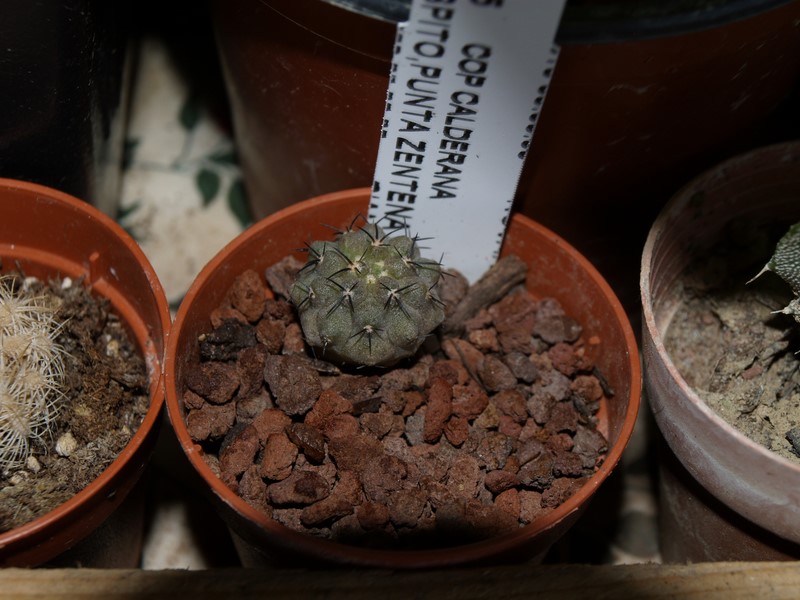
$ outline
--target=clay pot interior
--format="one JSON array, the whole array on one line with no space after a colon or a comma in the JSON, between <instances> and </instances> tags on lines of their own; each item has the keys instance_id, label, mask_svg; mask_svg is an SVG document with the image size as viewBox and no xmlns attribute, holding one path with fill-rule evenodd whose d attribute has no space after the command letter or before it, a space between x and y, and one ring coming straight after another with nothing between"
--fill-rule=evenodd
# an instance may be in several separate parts
<instances>
[{"instance_id":1,"label":"clay pot interior","mask_svg":"<svg viewBox=\"0 0 800 600\"><path fill-rule=\"evenodd\" d=\"M743 218L756 223L780 222L791 223L800 219L800 143L789 143L772 146L733 158L693 180L672 199L652 226L642 257L641 288L644 324L642 341L647 394L660 430L671 450L688 473L717 504L721 503L726 511L739 514L751 529L763 528L767 534L798 544L800 538L800 465L794 464L751 440L712 411L685 381L664 348L664 338L680 302L682 273L693 260L704 255L732 219ZM764 554L761 550L742 555L748 545L741 542L742 531L729 531L722 525L706 539L694 542L692 519L710 510L698 501L676 500L682 503L678 522L662 531L662 535L678 539L666 542L674 549L664 560L722 560L779 558L781 553ZM727 537L738 542L731 544L719 542ZM789 551L800 556L800 545ZM703 548L689 547L693 543L705 544ZM750 540L749 546L759 547Z\"/></svg>"},{"instance_id":2,"label":"clay pot interior","mask_svg":"<svg viewBox=\"0 0 800 600\"><path fill-rule=\"evenodd\" d=\"M566 311L583 324L585 337L598 336L604 349L592 357L616 394L599 410L600 428L609 441L609 451L602 466L578 492L549 514L509 535L449 549L410 551L373 550L340 544L291 531L245 503L217 478L203 460L201 448L191 440L185 424L182 398L186 371L199 360L197 336L210 330L209 313L218 306L234 278L246 269L262 270L316 237L328 238L331 230L324 224L345 228L359 212L364 215L369 196L368 187L331 194L296 204L249 228L208 263L192 285L179 310L168 345L166 364L167 401L169 416L185 454L213 492L212 500L234 534L257 554L283 557L281 564L308 565L308 559L329 563L396 568L448 566L492 559L520 560L542 555L579 516L591 496L616 465L631 434L639 405L640 375L637 345L624 312L606 283L583 257L552 233L522 216L513 217L502 253L516 253L530 265L527 285L538 296L552 295L561 301ZM303 556L303 560L294 563L286 557ZM299 250L296 257L306 260Z\"/></svg>"},{"instance_id":3,"label":"clay pot interior","mask_svg":"<svg viewBox=\"0 0 800 600\"><path fill-rule=\"evenodd\" d=\"M171 319L165 294L154 271L134 240L115 222L84 202L47 187L0 178L0 253L3 271L16 270L44 279L57 277L85 278L96 294L109 299L145 358L150 378L150 405L144 420L124 450L101 475L81 492L56 509L27 524L0 535L0 565L29 566L44 563L67 550L94 530L121 504L143 472L153 449L161 420L160 416L163 403L163 387L161 369L166 337Z\"/></svg>"}]
</instances>

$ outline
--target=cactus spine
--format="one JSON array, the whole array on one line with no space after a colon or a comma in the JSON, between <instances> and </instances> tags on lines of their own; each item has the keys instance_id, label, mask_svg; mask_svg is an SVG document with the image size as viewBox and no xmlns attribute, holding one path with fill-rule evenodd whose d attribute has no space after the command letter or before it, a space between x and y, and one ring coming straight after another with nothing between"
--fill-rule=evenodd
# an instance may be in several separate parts
<instances>
[{"instance_id":1,"label":"cactus spine","mask_svg":"<svg viewBox=\"0 0 800 600\"><path fill-rule=\"evenodd\" d=\"M416 237L388 234L374 222L338 233L333 241L315 241L308 245L309 260L299 273L291 291L291 297L298 311L306 341L320 352L324 359L366 366L389 366L415 353L429 334L441 323L444 317L443 304L434 289L442 273L439 262L421 257Z\"/></svg>"},{"instance_id":2,"label":"cactus spine","mask_svg":"<svg viewBox=\"0 0 800 600\"><path fill-rule=\"evenodd\" d=\"M63 350L55 341L60 327L55 314L56 308L48 304L44 298L35 294L15 276L0 277L0 471L4 472L23 464L29 455L32 442L46 440L53 432L54 421L63 395L61 390L64 373Z\"/></svg>"}]
</instances>

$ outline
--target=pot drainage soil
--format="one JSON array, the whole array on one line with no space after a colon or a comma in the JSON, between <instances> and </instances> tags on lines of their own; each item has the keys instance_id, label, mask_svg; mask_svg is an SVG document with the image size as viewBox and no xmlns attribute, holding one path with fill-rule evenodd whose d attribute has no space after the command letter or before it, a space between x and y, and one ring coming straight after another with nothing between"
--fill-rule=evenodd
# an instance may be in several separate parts
<instances>
[{"instance_id":1,"label":"pot drainage soil","mask_svg":"<svg viewBox=\"0 0 800 600\"><path fill-rule=\"evenodd\" d=\"M250 504L294 530L357 545L416 549L465 543L512 531L561 505L597 470L608 444L595 425L601 401L612 393L587 357L587 346L601 341L582 337L582 327L552 298L535 299L521 286L525 265L509 256L489 272L493 285L470 287L459 276L445 277L441 295L450 307L472 307L462 321L452 321L462 310L448 310L447 334L432 336L415 359L392 369L346 371L307 353L293 307L287 301L287 289L301 263L289 257L266 271L266 282L254 270L240 274L222 304L210 317L212 330L198 339L201 360L185 374L184 402L188 431L203 448L205 461L229 487Z\"/></svg>"},{"instance_id":2,"label":"pot drainage soil","mask_svg":"<svg viewBox=\"0 0 800 600\"><path fill-rule=\"evenodd\" d=\"M66 349L65 366L66 395L52 435L31 447L33 451L23 467L0 473L0 533L18 527L52 510L72 497L97 478L125 447L142 421L149 405L148 379L144 361L119 318L111 311L109 300L94 297L80 281L63 280L46 283L35 281L30 284L42 295L54 297L60 305L58 316L66 321L57 340Z\"/></svg>"},{"instance_id":3,"label":"pot drainage soil","mask_svg":"<svg viewBox=\"0 0 800 600\"><path fill-rule=\"evenodd\" d=\"M800 349L795 323L790 316L774 313L787 305L792 296L787 285L770 272L748 284L748 280L767 262L776 241L785 228L776 228L776 233L754 232L735 226L726 242L716 247L711 258L700 261L689 270L683 283L682 300L665 334L665 347L677 369L702 400L723 419L754 441L790 460L800 463L800 357L796 354Z\"/></svg>"}]
</instances>

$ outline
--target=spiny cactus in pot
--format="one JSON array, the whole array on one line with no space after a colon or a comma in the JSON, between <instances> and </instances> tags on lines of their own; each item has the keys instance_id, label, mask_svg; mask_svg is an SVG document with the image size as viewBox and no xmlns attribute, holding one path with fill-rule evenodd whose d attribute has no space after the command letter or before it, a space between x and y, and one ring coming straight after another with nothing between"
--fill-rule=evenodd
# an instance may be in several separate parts
<instances>
[{"instance_id":1,"label":"spiny cactus in pot","mask_svg":"<svg viewBox=\"0 0 800 600\"><path fill-rule=\"evenodd\" d=\"M782 278L791 288L795 298L780 312L792 316L800 325L800 221L789 228L786 234L778 241L773 255L756 277L768 271L772 271Z\"/></svg>"},{"instance_id":2,"label":"spiny cactus in pot","mask_svg":"<svg viewBox=\"0 0 800 600\"><path fill-rule=\"evenodd\" d=\"M57 307L46 301L44 297L33 293L24 283L14 276L0 277L0 472L20 466L28 457L32 443L46 440L51 434L63 395L62 388L64 375L63 348L55 341L61 326L56 315Z\"/></svg>"},{"instance_id":3,"label":"spiny cactus in pot","mask_svg":"<svg viewBox=\"0 0 800 600\"><path fill-rule=\"evenodd\" d=\"M444 320L444 306L435 289L442 273L440 263L421 256L417 237L385 232L377 223L367 223L360 226L351 225L346 231L338 231L333 241L313 241L308 246L309 259L299 273L291 291L291 297L297 309L306 341L327 360L366 366L390 366L414 354L428 335Z\"/></svg>"}]
</instances>

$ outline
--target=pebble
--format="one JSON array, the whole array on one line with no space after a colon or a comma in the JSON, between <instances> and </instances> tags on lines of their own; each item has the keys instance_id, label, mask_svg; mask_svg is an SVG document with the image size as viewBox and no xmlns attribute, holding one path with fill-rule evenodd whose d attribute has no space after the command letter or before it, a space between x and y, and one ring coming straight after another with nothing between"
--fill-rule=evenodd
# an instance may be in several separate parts
<instances>
[{"instance_id":1,"label":"pebble","mask_svg":"<svg viewBox=\"0 0 800 600\"><path fill-rule=\"evenodd\" d=\"M227 338L235 347L251 336L240 329L249 327L259 345L238 347L233 360L204 363L187 382L189 386L184 399L193 440L219 440L219 420L229 421L237 433L227 436L219 460L214 463L222 478L245 499L290 528L349 542L392 543L401 535L453 535L466 541L494 535L531 522L568 498L597 467L608 444L590 424L605 390L583 353L582 329L554 299L534 300L520 288L466 319L463 336L444 337L439 346L446 358L428 356L384 373L346 374L306 355L302 335L290 305L270 292L255 272L242 275L220 310L234 310L243 318L223 321L222 331L205 335L205 345ZM280 265L268 276L285 287L289 265ZM231 374L235 383L217 381L223 370ZM226 355L225 345L212 348L217 357Z\"/></svg>"},{"instance_id":2,"label":"pebble","mask_svg":"<svg viewBox=\"0 0 800 600\"><path fill-rule=\"evenodd\" d=\"M59 437L56 443L55 450L58 455L64 457L69 457L78 447L78 443L71 432L66 432Z\"/></svg>"}]
</instances>

